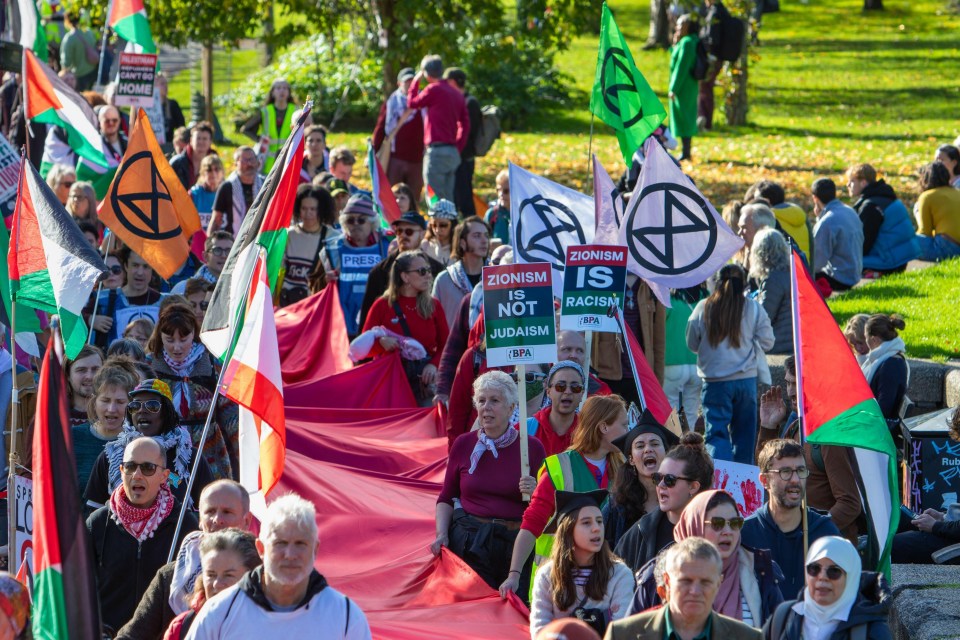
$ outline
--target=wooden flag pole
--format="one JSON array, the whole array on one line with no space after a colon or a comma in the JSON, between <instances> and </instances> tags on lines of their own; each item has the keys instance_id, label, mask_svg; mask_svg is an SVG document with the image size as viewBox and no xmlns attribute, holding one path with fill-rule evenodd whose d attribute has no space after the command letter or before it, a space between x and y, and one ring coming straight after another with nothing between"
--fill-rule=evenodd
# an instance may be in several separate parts
<instances>
[{"instance_id":1,"label":"wooden flag pole","mask_svg":"<svg viewBox=\"0 0 960 640\"><path fill-rule=\"evenodd\" d=\"M103 284L103 278L98 283L97 292L94 301L94 306L90 318L90 330L88 338L88 343L92 344L94 340L94 320L97 314L100 294L102 292ZM104 257L109 256L114 235L111 231L107 237L104 254Z\"/></svg>"},{"instance_id":2,"label":"wooden flag pole","mask_svg":"<svg viewBox=\"0 0 960 640\"><path fill-rule=\"evenodd\" d=\"M530 476L530 470L528 444L527 412L526 393L526 366L519 363L516 367L518 382L519 403L518 401L519 417L520 446L521 466L521 477ZM529 502L531 498L531 494L527 493L523 493L522 498L524 502Z\"/></svg>"},{"instance_id":3,"label":"wooden flag pole","mask_svg":"<svg viewBox=\"0 0 960 640\"><path fill-rule=\"evenodd\" d=\"M15 574L18 568L16 564L16 546L15 542L16 528L16 517L15 484L16 470L19 464L19 456L17 452L19 413L19 389L17 379L17 365L15 337L16 333L16 303L11 303L11 331L10 335L12 379L11 414L10 433L10 449L8 453L7 501L8 519L8 559L7 570Z\"/></svg>"},{"instance_id":4,"label":"wooden flag pole","mask_svg":"<svg viewBox=\"0 0 960 640\"><path fill-rule=\"evenodd\" d=\"M585 376L584 383L584 389L579 407L581 411L587 399L590 379L590 366L593 332L588 329L585 333L585 350L583 371Z\"/></svg>"}]
</instances>

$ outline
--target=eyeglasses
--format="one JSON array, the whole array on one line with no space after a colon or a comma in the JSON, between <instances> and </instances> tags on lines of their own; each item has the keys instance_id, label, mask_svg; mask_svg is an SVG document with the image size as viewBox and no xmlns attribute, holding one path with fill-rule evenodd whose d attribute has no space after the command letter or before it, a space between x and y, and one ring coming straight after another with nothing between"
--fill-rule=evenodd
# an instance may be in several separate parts
<instances>
[{"instance_id":1,"label":"eyeglasses","mask_svg":"<svg viewBox=\"0 0 960 640\"><path fill-rule=\"evenodd\" d=\"M826 578L833 581L837 580L842 577L845 573L843 569L836 565L832 565L825 568L825 572ZM824 569L821 564L815 562L807 565L806 570L807 575L814 578L818 577L821 573L821 570Z\"/></svg>"},{"instance_id":2,"label":"eyeglasses","mask_svg":"<svg viewBox=\"0 0 960 640\"><path fill-rule=\"evenodd\" d=\"M159 413L163 404L158 400L149 400L145 401L133 400L127 404L128 409L133 413L135 413L143 409L151 413Z\"/></svg>"},{"instance_id":3,"label":"eyeglasses","mask_svg":"<svg viewBox=\"0 0 960 640\"><path fill-rule=\"evenodd\" d=\"M221 247L214 247L209 249L209 253L214 256L221 257L228 256L230 249Z\"/></svg>"},{"instance_id":4,"label":"eyeglasses","mask_svg":"<svg viewBox=\"0 0 960 640\"><path fill-rule=\"evenodd\" d=\"M567 392L569 386L570 392L574 394L581 393L584 388L583 384L579 383L570 383L569 385L565 382L557 382L552 385L552 388L557 392L561 394Z\"/></svg>"},{"instance_id":5,"label":"eyeglasses","mask_svg":"<svg viewBox=\"0 0 960 640\"><path fill-rule=\"evenodd\" d=\"M110 272L115 275L119 275L123 272L123 268L119 265L111 265L109 268Z\"/></svg>"},{"instance_id":6,"label":"eyeglasses","mask_svg":"<svg viewBox=\"0 0 960 640\"><path fill-rule=\"evenodd\" d=\"M397 229L395 231L397 236L403 235L409 237L418 233L422 230L418 228L408 227Z\"/></svg>"},{"instance_id":7,"label":"eyeglasses","mask_svg":"<svg viewBox=\"0 0 960 640\"><path fill-rule=\"evenodd\" d=\"M118 124L120 123L120 119L106 119L102 121L105 124Z\"/></svg>"},{"instance_id":8,"label":"eyeglasses","mask_svg":"<svg viewBox=\"0 0 960 640\"><path fill-rule=\"evenodd\" d=\"M426 276L431 270L427 267L421 267L417 269L407 270L403 273L417 273L421 276Z\"/></svg>"},{"instance_id":9,"label":"eyeglasses","mask_svg":"<svg viewBox=\"0 0 960 640\"><path fill-rule=\"evenodd\" d=\"M661 483L668 488L674 488L679 480L684 480L690 482L694 480L688 477L678 476L671 474L662 474L657 472L651 475L654 482L658 487Z\"/></svg>"},{"instance_id":10,"label":"eyeglasses","mask_svg":"<svg viewBox=\"0 0 960 640\"><path fill-rule=\"evenodd\" d=\"M365 224L367 222L367 218L363 217L347 217L342 220L344 224L353 226Z\"/></svg>"},{"instance_id":11,"label":"eyeglasses","mask_svg":"<svg viewBox=\"0 0 960 640\"><path fill-rule=\"evenodd\" d=\"M127 475L133 475L139 467L142 474L148 477L154 475L158 469L166 468L154 463L148 462L139 463L131 461L123 462L121 466L123 471Z\"/></svg>"},{"instance_id":12,"label":"eyeglasses","mask_svg":"<svg viewBox=\"0 0 960 640\"><path fill-rule=\"evenodd\" d=\"M721 532L728 523L732 531L739 531L742 527L744 523L744 518L740 517L735 517L730 519L726 519L721 517L714 517L704 522L717 532Z\"/></svg>"},{"instance_id":13,"label":"eyeglasses","mask_svg":"<svg viewBox=\"0 0 960 640\"><path fill-rule=\"evenodd\" d=\"M785 468L775 469L771 469L765 473L779 473L780 478L785 481L789 481L795 472L800 479L806 479L810 473L809 468L803 467L792 468L786 467Z\"/></svg>"}]
</instances>

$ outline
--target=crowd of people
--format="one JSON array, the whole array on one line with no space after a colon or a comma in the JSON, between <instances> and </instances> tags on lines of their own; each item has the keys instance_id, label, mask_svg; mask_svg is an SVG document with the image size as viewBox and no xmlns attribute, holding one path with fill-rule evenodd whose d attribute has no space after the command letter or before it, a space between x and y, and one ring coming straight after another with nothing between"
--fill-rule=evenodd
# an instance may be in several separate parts
<instances>
[{"instance_id":1,"label":"crowd of people","mask_svg":"<svg viewBox=\"0 0 960 640\"><path fill-rule=\"evenodd\" d=\"M771 180L761 180L724 209L725 220L746 242L738 257L701 285L671 292L672 307L662 306L643 279L628 275L623 316L685 429L677 434L644 410L627 352L614 334L597 334L589 348L581 332L558 331L558 362L528 368L520 398L516 371L487 363L481 277L484 265L512 263L508 173L496 175L496 200L480 212L472 191L480 113L464 72L428 55L417 70L404 68L381 111L373 144L389 156L385 169L402 215L385 232L370 193L351 182L357 157L347 146L328 147L328 129L309 124L276 305L295 305L333 286L358 362L399 352L412 395L420 406L444 405L449 452L444 480L436 504L433 554L455 553L505 599L511 592L530 604L530 635L535 639L568 617L606 637L699 637L707 630L734 638L885 638L889 590L882 578L862 569L857 547L865 525L849 450L798 442L795 361L785 360L786 390L766 379L766 354L793 353L790 249L799 251L825 296L904 269L911 260L939 261L960 255L960 151L944 144L920 171L920 194L913 215L871 164L855 164L845 174L849 206L830 177L811 184L812 218ZM254 144L235 148L228 176L208 121L168 127L172 168L200 213L202 228L191 240L192 253L172 278L165 279L97 220L97 186L77 179L82 165L59 128L31 122L43 150L29 156L110 269L83 313L91 329L90 343L66 365L73 450L93 548L104 633L117 638L218 638L333 630L330 637L371 637L363 611L315 571L317 516L311 504L292 494L273 499L254 539L248 495L239 483L239 408L216 392L220 364L200 340L200 328L233 241L293 125L298 104L286 80L275 81L259 111L241 128ZM852 318L844 331L893 434L898 432L910 375L899 315L876 314ZM680 17L671 61L670 128L656 132L661 144L678 137L687 160L698 117L688 108L702 90L687 67L697 48L696 19ZM768 499L747 519L730 493L714 488L715 460L755 464ZM923 562L960 533L938 511L918 515L893 552ZM99 119L103 151L115 170L124 155L129 122L106 94L83 92ZM25 144L19 76L12 74L0 89L3 135ZM70 87L89 89L86 67L65 65L59 75ZM28 434L32 375L28 360L19 365ZM528 469L521 472L519 406L526 405ZM624 175L625 199L643 166L639 156ZM173 125L180 109L163 95ZM811 548L804 554L802 521L806 523ZM430 192L425 219L419 203ZM200 448L207 415L212 422ZM706 0L713 14L723 4Z\"/></svg>"}]
</instances>

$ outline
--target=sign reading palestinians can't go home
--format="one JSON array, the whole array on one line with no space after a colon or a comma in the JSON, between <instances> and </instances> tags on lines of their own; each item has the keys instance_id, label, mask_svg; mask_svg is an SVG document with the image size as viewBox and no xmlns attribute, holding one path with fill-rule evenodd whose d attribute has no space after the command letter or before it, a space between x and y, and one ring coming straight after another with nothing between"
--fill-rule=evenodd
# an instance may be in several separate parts
<instances>
[{"instance_id":1,"label":"sign reading palestinians can't go home","mask_svg":"<svg viewBox=\"0 0 960 640\"><path fill-rule=\"evenodd\" d=\"M561 313L560 328L566 330L606 332L619 332L616 320L607 314L611 305L617 305L622 311L625 289L627 251L625 247L602 245L578 245L567 247L564 286L561 301Z\"/></svg>"},{"instance_id":2,"label":"sign reading palestinians can't go home","mask_svg":"<svg viewBox=\"0 0 960 640\"><path fill-rule=\"evenodd\" d=\"M520 265L488 266L483 268L484 317L487 348L486 352L488 365L493 367L525 364L553 363L557 359L555 321L551 272L552 266L547 263L531 263Z\"/></svg>"}]
</instances>

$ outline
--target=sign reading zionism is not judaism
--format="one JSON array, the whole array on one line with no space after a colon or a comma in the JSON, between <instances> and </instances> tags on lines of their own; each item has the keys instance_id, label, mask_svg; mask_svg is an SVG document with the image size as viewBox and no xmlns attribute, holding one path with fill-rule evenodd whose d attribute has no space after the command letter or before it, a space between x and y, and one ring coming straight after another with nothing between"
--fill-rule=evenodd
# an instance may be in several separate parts
<instances>
[{"instance_id":1,"label":"sign reading zionism is not judaism","mask_svg":"<svg viewBox=\"0 0 960 640\"><path fill-rule=\"evenodd\" d=\"M551 266L546 263L519 265L489 266L483 269L484 316L488 364L493 367L526 364L551 363L556 361L557 357Z\"/></svg>"}]
</instances>

